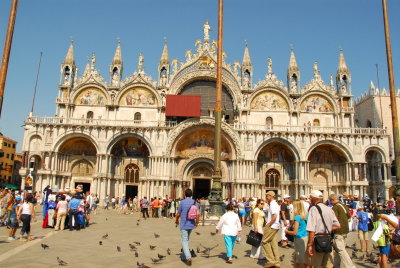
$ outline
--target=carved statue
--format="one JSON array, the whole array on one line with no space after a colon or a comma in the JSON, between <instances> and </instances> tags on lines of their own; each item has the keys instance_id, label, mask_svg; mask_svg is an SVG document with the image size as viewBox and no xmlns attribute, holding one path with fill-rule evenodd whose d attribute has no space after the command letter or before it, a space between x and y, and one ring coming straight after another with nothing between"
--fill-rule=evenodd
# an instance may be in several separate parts
<instances>
[{"instance_id":1,"label":"carved statue","mask_svg":"<svg viewBox=\"0 0 400 268\"><path fill-rule=\"evenodd\" d=\"M167 79L168 81L167 76L167 74L166 73L162 73L161 75L160 82L160 86L166 86L167 84Z\"/></svg>"},{"instance_id":2,"label":"carved statue","mask_svg":"<svg viewBox=\"0 0 400 268\"><path fill-rule=\"evenodd\" d=\"M205 42L209 42L209 32L211 28L210 27L208 23L208 19L203 26L204 36L204 40Z\"/></svg>"},{"instance_id":3,"label":"carved statue","mask_svg":"<svg viewBox=\"0 0 400 268\"><path fill-rule=\"evenodd\" d=\"M298 101L296 98L292 100L293 104L293 108L296 110L297 109L297 105Z\"/></svg>"},{"instance_id":4,"label":"carved statue","mask_svg":"<svg viewBox=\"0 0 400 268\"><path fill-rule=\"evenodd\" d=\"M330 86L333 87L334 83L333 82L333 78L331 74L330 79Z\"/></svg>"},{"instance_id":5,"label":"carved statue","mask_svg":"<svg viewBox=\"0 0 400 268\"><path fill-rule=\"evenodd\" d=\"M118 80L118 70L116 70L113 72L112 79L112 84L113 86L117 86L119 81Z\"/></svg>"},{"instance_id":6,"label":"carved statue","mask_svg":"<svg viewBox=\"0 0 400 268\"><path fill-rule=\"evenodd\" d=\"M250 82L249 77L246 73L243 78L242 85L244 88L249 88L250 86Z\"/></svg>"},{"instance_id":7,"label":"carved statue","mask_svg":"<svg viewBox=\"0 0 400 268\"><path fill-rule=\"evenodd\" d=\"M178 71L178 59L173 59L172 61L173 71L175 75Z\"/></svg>"},{"instance_id":8,"label":"carved statue","mask_svg":"<svg viewBox=\"0 0 400 268\"><path fill-rule=\"evenodd\" d=\"M296 92L297 90L297 83L296 79L292 77L291 80L290 87L290 91L292 92Z\"/></svg>"},{"instance_id":9,"label":"carved statue","mask_svg":"<svg viewBox=\"0 0 400 268\"><path fill-rule=\"evenodd\" d=\"M64 85L70 85L70 78L69 73L65 73L64 78Z\"/></svg>"},{"instance_id":10,"label":"carved statue","mask_svg":"<svg viewBox=\"0 0 400 268\"><path fill-rule=\"evenodd\" d=\"M318 78L319 76L318 63L316 62L314 62L313 69L314 74L314 78Z\"/></svg>"},{"instance_id":11,"label":"carved statue","mask_svg":"<svg viewBox=\"0 0 400 268\"><path fill-rule=\"evenodd\" d=\"M138 62L138 70L139 72L143 72L144 57L140 52Z\"/></svg>"},{"instance_id":12,"label":"carved statue","mask_svg":"<svg viewBox=\"0 0 400 268\"><path fill-rule=\"evenodd\" d=\"M111 103L113 106L115 98L115 93L111 93Z\"/></svg>"},{"instance_id":13,"label":"carved statue","mask_svg":"<svg viewBox=\"0 0 400 268\"><path fill-rule=\"evenodd\" d=\"M248 96L247 95L243 95L243 106L246 107L247 105Z\"/></svg>"},{"instance_id":14,"label":"carved statue","mask_svg":"<svg viewBox=\"0 0 400 268\"><path fill-rule=\"evenodd\" d=\"M238 73L238 68L240 67L240 63L237 61L235 61L233 65L233 72L236 76Z\"/></svg>"},{"instance_id":15,"label":"carved statue","mask_svg":"<svg viewBox=\"0 0 400 268\"><path fill-rule=\"evenodd\" d=\"M91 70L94 70L95 66L96 58L94 53L93 52L91 59Z\"/></svg>"},{"instance_id":16,"label":"carved statue","mask_svg":"<svg viewBox=\"0 0 400 268\"><path fill-rule=\"evenodd\" d=\"M191 50L186 50L186 51L185 55L188 61L190 61L192 58L192 54Z\"/></svg>"},{"instance_id":17,"label":"carved statue","mask_svg":"<svg viewBox=\"0 0 400 268\"><path fill-rule=\"evenodd\" d=\"M166 104L166 94L165 90L162 90L160 96L161 94L162 100L162 106L165 106Z\"/></svg>"},{"instance_id":18,"label":"carved statue","mask_svg":"<svg viewBox=\"0 0 400 268\"><path fill-rule=\"evenodd\" d=\"M272 74L272 60L269 56L267 62L268 60L268 74Z\"/></svg>"}]
</instances>

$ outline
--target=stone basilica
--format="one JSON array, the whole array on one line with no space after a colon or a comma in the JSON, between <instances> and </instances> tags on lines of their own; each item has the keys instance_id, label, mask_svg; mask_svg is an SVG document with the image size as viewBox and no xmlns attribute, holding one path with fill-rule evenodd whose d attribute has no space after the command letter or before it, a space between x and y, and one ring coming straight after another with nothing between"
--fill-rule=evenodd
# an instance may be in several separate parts
<instances>
[{"instance_id":1,"label":"stone basilica","mask_svg":"<svg viewBox=\"0 0 400 268\"><path fill-rule=\"evenodd\" d=\"M78 70L74 60L74 48L72 43L61 66L58 95L56 99L57 111L55 117L38 117L30 115L25 121L23 146L24 162L20 175L33 177L33 190L41 190L47 185L61 189L82 184L84 189L98 194L102 201L106 195L117 196L161 197L165 196L182 197L184 188L192 187L196 196L208 196L212 183L214 146L214 120L216 68L216 42L210 40L208 21L204 26L204 39L195 41L195 49L185 51L185 61L169 60L167 43L165 43L159 63L157 79L153 79L143 70L144 56L140 54L137 71L123 79L123 62L119 42L111 63L109 82L104 81L95 66L95 55L87 64L82 76L78 76ZM375 200L389 197L393 183L390 175L389 135L384 128L355 128L351 76L341 50L335 83L331 77L329 84L324 84L316 62L313 67L314 75L307 84L300 86L300 73L293 50L291 51L285 84L273 72L272 61L269 57L265 79L253 85L253 68L247 43L242 62L223 63L223 110L221 166L223 197L264 197L267 190L276 191L279 195L288 194L295 198L314 189L322 190L326 198L329 193L346 193L362 196L367 193ZM193 96L200 96L198 103L193 102ZM375 185L376 191L371 191L370 185ZM371 160L370 154L379 156Z\"/></svg>"}]
</instances>

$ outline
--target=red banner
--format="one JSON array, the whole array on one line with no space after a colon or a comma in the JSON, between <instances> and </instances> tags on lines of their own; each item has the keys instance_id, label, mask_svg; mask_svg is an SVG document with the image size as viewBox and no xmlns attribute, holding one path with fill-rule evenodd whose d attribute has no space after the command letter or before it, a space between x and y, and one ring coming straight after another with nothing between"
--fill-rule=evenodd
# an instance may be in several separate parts
<instances>
[{"instance_id":1,"label":"red banner","mask_svg":"<svg viewBox=\"0 0 400 268\"><path fill-rule=\"evenodd\" d=\"M170 116L193 117L200 117L201 111L200 112L201 106L201 96L189 95L166 95L166 116Z\"/></svg>"}]
</instances>

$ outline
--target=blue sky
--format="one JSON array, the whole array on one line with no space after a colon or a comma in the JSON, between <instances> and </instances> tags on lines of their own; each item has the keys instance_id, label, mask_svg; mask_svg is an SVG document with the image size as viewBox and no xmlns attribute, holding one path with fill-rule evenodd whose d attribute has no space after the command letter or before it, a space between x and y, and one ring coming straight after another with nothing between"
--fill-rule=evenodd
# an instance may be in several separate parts
<instances>
[{"instance_id":1,"label":"blue sky","mask_svg":"<svg viewBox=\"0 0 400 268\"><path fill-rule=\"evenodd\" d=\"M43 56L34 115L54 116L60 65L65 56L72 36L75 41L75 60L81 75L88 57L93 51L96 55L96 65L105 79L109 79L109 68L117 42L117 37L121 38L122 54L124 62L124 77L130 76L137 67L138 53L143 53L145 60L145 71L155 78L165 36L168 40L170 58L184 59L185 50L194 48L194 41L202 38L204 21L209 20L212 30L210 34L212 39L217 39L217 0L174 0L170 1L160 0L135 1L129 0L72 0L66 1L44 0L20 0L15 29L2 116L0 120L0 132L18 141L20 151L23 134L22 124L30 110L39 56L42 50ZM372 79L377 84L375 64L379 63L381 87L388 87L385 46L381 5L381 0L246 0L225 0L224 49L227 54L226 62L243 61L244 40L248 40L254 72L253 82L263 79L266 72L268 55L273 59L273 70L281 80L285 81L291 43L293 44L300 69L302 87L311 79L313 62L318 61L322 77L328 84L330 74L335 75L338 61L339 47L343 48L347 64L352 74L353 93L358 96L367 90ZM399 82L400 17L400 1L388 0L395 76ZM2 53L11 0L0 1L0 47Z\"/></svg>"}]
</instances>

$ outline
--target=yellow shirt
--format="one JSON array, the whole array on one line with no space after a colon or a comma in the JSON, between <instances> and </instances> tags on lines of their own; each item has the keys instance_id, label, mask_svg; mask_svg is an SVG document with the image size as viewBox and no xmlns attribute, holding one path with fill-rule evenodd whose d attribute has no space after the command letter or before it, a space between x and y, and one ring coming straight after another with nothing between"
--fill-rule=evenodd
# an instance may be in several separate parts
<instances>
[{"instance_id":1,"label":"yellow shirt","mask_svg":"<svg viewBox=\"0 0 400 268\"><path fill-rule=\"evenodd\" d=\"M257 227L258 227L262 228L264 224L265 218L265 213L257 207L257 208L254 209L253 214L258 214L257 223L256 221Z\"/></svg>"}]
</instances>

